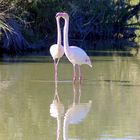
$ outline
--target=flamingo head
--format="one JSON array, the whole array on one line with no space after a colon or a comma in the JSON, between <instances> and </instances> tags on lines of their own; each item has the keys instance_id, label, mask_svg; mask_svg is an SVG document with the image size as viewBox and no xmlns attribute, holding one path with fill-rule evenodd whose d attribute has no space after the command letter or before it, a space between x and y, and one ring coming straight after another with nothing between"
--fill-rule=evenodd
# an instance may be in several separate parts
<instances>
[{"instance_id":1,"label":"flamingo head","mask_svg":"<svg viewBox=\"0 0 140 140\"><path fill-rule=\"evenodd\" d=\"M57 13L55 17L57 21L59 21L61 17L62 16L58 16L59 13Z\"/></svg>"},{"instance_id":2,"label":"flamingo head","mask_svg":"<svg viewBox=\"0 0 140 140\"><path fill-rule=\"evenodd\" d=\"M58 20L62 17L59 16L55 16L56 20Z\"/></svg>"},{"instance_id":3,"label":"flamingo head","mask_svg":"<svg viewBox=\"0 0 140 140\"><path fill-rule=\"evenodd\" d=\"M91 61L89 57L85 59L85 63L91 67L92 67Z\"/></svg>"},{"instance_id":4,"label":"flamingo head","mask_svg":"<svg viewBox=\"0 0 140 140\"><path fill-rule=\"evenodd\" d=\"M56 18L59 17L61 17L68 20L69 19L69 15L65 12L59 12L56 14Z\"/></svg>"}]
</instances>

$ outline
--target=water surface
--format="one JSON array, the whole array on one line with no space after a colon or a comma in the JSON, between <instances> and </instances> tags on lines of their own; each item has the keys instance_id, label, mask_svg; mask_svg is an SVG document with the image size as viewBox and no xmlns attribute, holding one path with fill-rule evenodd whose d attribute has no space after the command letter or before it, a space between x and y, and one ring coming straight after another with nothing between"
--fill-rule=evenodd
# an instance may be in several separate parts
<instances>
[{"instance_id":1,"label":"water surface","mask_svg":"<svg viewBox=\"0 0 140 140\"><path fill-rule=\"evenodd\" d=\"M12 58L1 60L0 65L0 140L63 140L63 136L69 140L136 140L140 139L140 61L139 57L119 57L121 56L92 57L93 69L85 65L81 66L84 79L80 85L77 80L77 84L73 85L72 78L73 71L72 66L65 58L61 59L59 66L59 82L54 82L54 73L52 61L50 58L42 56L32 57Z\"/></svg>"}]
</instances>

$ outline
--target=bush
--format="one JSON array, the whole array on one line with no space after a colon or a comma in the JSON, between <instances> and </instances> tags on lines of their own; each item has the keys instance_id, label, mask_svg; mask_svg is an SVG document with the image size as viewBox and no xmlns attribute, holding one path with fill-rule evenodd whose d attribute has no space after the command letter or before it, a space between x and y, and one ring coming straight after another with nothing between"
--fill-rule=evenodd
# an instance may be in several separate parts
<instances>
[{"instance_id":1,"label":"bush","mask_svg":"<svg viewBox=\"0 0 140 140\"><path fill-rule=\"evenodd\" d=\"M55 14L60 11L65 11L69 13L70 17L70 28L69 35L71 39L80 40L82 41L87 40L93 41L91 40L110 39L125 39L133 41L135 39L139 32L135 30L139 30L140 25L139 24L139 16L140 2L135 3L130 0L121 1L115 0L101 0L103 1L95 0L74 0L70 1L62 0L64 1L56 0L1 0L0 5L0 43L3 49L7 49L11 50L15 52L22 52L26 50L31 50L37 48L42 48L43 44L47 42L47 46L43 46L49 48L50 45L56 41L56 27ZM38 44L42 44L41 47L38 47Z\"/></svg>"}]
</instances>

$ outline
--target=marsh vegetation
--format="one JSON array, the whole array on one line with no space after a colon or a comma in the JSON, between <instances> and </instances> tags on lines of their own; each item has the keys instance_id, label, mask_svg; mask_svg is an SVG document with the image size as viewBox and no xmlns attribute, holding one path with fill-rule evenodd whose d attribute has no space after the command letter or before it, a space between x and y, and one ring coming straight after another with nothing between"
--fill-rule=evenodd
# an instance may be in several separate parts
<instances>
[{"instance_id":1,"label":"marsh vegetation","mask_svg":"<svg viewBox=\"0 0 140 140\"><path fill-rule=\"evenodd\" d=\"M70 16L70 28L69 35L71 42L79 42L80 46L85 47L81 45L85 41L94 42L108 40L112 40L114 49L117 50L131 50L131 48L136 48L137 52L138 51L140 39L139 40L140 32L140 4L139 0L102 0L104 1L92 0L87 1L85 0L73 0L68 2L65 0L28 0L23 1L21 0L1 0L0 3L0 47L1 53L7 53L22 54L26 52L41 51L45 49L47 51L52 43L56 42L56 27L55 14L60 11L67 11ZM88 48L88 45L85 49L96 50L97 46L92 47ZM107 48L102 47L103 51ZM110 49L108 45L107 49Z\"/></svg>"}]
</instances>

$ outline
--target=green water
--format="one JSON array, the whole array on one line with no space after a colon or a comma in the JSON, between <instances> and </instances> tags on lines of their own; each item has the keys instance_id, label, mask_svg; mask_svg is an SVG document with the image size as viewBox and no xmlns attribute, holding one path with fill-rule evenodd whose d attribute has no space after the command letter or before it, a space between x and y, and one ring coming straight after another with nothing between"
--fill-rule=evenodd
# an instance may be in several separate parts
<instances>
[{"instance_id":1,"label":"green water","mask_svg":"<svg viewBox=\"0 0 140 140\"><path fill-rule=\"evenodd\" d=\"M26 57L22 58L6 59L0 62L0 140L63 140L63 134L69 140L136 140L140 139L140 58L136 57L121 57L117 56L109 57L92 57L93 69L85 65L81 66L84 80L82 81L81 85L77 82L74 86L72 82L72 76L73 72L72 66L65 58L61 59L59 66L59 80L56 84L54 80L54 73L52 60L47 57L41 57L37 56L35 57ZM64 123L66 121L68 126L67 133Z\"/></svg>"}]
</instances>

